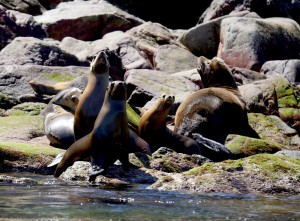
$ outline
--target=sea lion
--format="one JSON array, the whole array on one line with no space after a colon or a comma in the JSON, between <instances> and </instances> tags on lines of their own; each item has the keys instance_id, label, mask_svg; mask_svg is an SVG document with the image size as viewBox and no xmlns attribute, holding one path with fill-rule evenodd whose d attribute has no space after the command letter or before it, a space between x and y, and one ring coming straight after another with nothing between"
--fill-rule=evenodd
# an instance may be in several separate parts
<instances>
[{"instance_id":1,"label":"sea lion","mask_svg":"<svg viewBox=\"0 0 300 221\"><path fill-rule=\"evenodd\" d=\"M148 142L152 151L154 151L163 146L168 147L178 152L189 154L201 154L200 148L196 142L190 138L176 133L169 129L166 125L166 121L170 110L174 102L175 96L162 94L155 104L143 114L140 120L138 130L139 134L144 140Z\"/></svg>"},{"instance_id":2,"label":"sea lion","mask_svg":"<svg viewBox=\"0 0 300 221\"><path fill-rule=\"evenodd\" d=\"M88 157L91 157L91 163L92 165L89 171L90 180L93 180L96 176L104 171L107 167L118 159L121 161L123 167L127 169L131 165L128 159L128 139L129 135L128 126L128 122L126 110L126 84L121 81L114 81L109 86L106 92L103 104L101 110L98 114L93 128L91 132L74 143L68 148L56 169L54 176L57 177L76 161L83 160Z\"/></svg>"},{"instance_id":3,"label":"sea lion","mask_svg":"<svg viewBox=\"0 0 300 221\"><path fill-rule=\"evenodd\" d=\"M55 95L61 91L66 89L70 86L71 82L72 81L63 82L59 82L54 84L50 84L39 82L33 79L34 80L29 81L29 83L32 88L36 93L41 94Z\"/></svg>"},{"instance_id":4,"label":"sea lion","mask_svg":"<svg viewBox=\"0 0 300 221\"><path fill-rule=\"evenodd\" d=\"M50 145L61 148L65 149L69 147L75 140L73 127L74 123L74 113L79 100L83 90L76 88L69 88L60 92L54 97L50 101L46 107L41 113L44 117L44 130L46 135L50 142Z\"/></svg>"},{"instance_id":5,"label":"sea lion","mask_svg":"<svg viewBox=\"0 0 300 221\"><path fill-rule=\"evenodd\" d=\"M105 51L100 51L96 56L91 63L90 67L90 71L88 77L88 82L86 87L84 90L80 100L76 109L74 120L74 132L76 140L77 140L91 132L93 128L95 120L101 108L104 98L106 89L109 83L109 62L106 55Z\"/></svg>"},{"instance_id":6,"label":"sea lion","mask_svg":"<svg viewBox=\"0 0 300 221\"><path fill-rule=\"evenodd\" d=\"M224 144L228 134L239 134L255 138L259 138L258 134L251 128L248 122L247 110L246 105L240 93L233 76L227 65L219 58L215 57L211 60L210 60L202 56L198 60L199 69L197 69L201 77L202 82L205 88L199 90L193 93L184 100L179 106L175 115L175 122L174 131L183 135L189 136L193 133L198 133L205 137Z\"/></svg>"}]
</instances>

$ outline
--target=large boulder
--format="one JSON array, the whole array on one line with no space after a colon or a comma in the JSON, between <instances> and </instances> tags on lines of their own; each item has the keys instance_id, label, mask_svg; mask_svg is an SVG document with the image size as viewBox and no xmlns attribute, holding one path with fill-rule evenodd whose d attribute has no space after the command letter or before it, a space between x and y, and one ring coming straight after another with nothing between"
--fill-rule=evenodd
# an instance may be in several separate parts
<instances>
[{"instance_id":1,"label":"large boulder","mask_svg":"<svg viewBox=\"0 0 300 221\"><path fill-rule=\"evenodd\" d=\"M145 105L147 101L148 101L154 97L159 97L163 93L167 94L171 94L175 95L175 100L177 100L178 96L183 93L189 93L197 90L201 87L194 83L190 80L182 76L176 76L167 74L169 73L153 70L133 69L135 70L130 70L125 73L125 81L127 85L129 94L130 96L128 102L135 106L139 106L141 107Z\"/></svg>"},{"instance_id":2,"label":"large boulder","mask_svg":"<svg viewBox=\"0 0 300 221\"><path fill-rule=\"evenodd\" d=\"M123 80L125 71L132 69L153 69L152 65L150 62L136 46L131 36L121 31L116 31L105 34L102 39L90 42L80 40L70 37L64 38L60 44L60 48L67 52L76 56L79 60L83 61L87 60L91 57L96 54L101 50L108 48L111 53L107 53L110 64L110 76L115 80Z\"/></svg>"},{"instance_id":3,"label":"large boulder","mask_svg":"<svg viewBox=\"0 0 300 221\"><path fill-rule=\"evenodd\" d=\"M143 23L143 20L133 16L104 1L94 1L91 0L87 1L80 1L62 2L54 9L45 12L41 15L34 17L37 22L42 24L47 33L49 38L60 40L68 36L83 40L95 40L100 38L107 33L118 30L125 31Z\"/></svg>"},{"instance_id":4,"label":"large boulder","mask_svg":"<svg viewBox=\"0 0 300 221\"><path fill-rule=\"evenodd\" d=\"M27 94L34 94L33 90L29 83L33 79L44 83L53 84L59 82L65 81L69 81L75 78L85 74L89 72L89 68L87 67L70 66L66 67L57 67L34 65L0 65L0 92L7 95L17 98L21 97Z\"/></svg>"},{"instance_id":5,"label":"large boulder","mask_svg":"<svg viewBox=\"0 0 300 221\"><path fill-rule=\"evenodd\" d=\"M194 54L198 56L204 56L210 58L214 57L217 53L220 40L220 26L223 19L229 17L235 16L236 17L241 17L245 16L252 17L258 17L257 14L246 12L234 13L233 15L229 15L218 18L212 20L195 26L187 30L184 30L179 36L178 40L185 46Z\"/></svg>"},{"instance_id":6,"label":"large boulder","mask_svg":"<svg viewBox=\"0 0 300 221\"><path fill-rule=\"evenodd\" d=\"M8 45L0 51L0 65L19 65L32 64L50 66L63 66L78 65L76 66L84 65L88 66L88 63L84 63L79 61L77 57L66 52L61 50L59 47L59 42L55 41L52 39L46 39L42 40L32 37L17 37Z\"/></svg>"},{"instance_id":7,"label":"large boulder","mask_svg":"<svg viewBox=\"0 0 300 221\"><path fill-rule=\"evenodd\" d=\"M229 18L223 19L221 23L220 42L217 56L222 58L228 65L245 68L257 71L259 71L262 65L267 61L272 60L295 59L299 59L300 49L300 27L294 20L285 18L267 18L267 19L231 17Z\"/></svg>"},{"instance_id":8,"label":"large boulder","mask_svg":"<svg viewBox=\"0 0 300 221\"><path fill-rule=\"evenodd\" d=\"M234 12L246 11L255 12L260 16L264 18L271 17L285 17L293 19L299 23L300 19L299 13L300 4L298 1L274 0L263 1L259 0L213 0L210 5L200 17L198 23L206 22L211 20L215 18L230 14Z\"/></svg>"},{"instance_id":9,"label":"large boulder","mask_svg":"<svg viewBox=\"0 0 300 221\"><path fill-rule=\"evenodd\" d=\"M24 13L33 15L37 15L42 14L45 10L46 12L46 8L43 7L38 0L12 0L6 1L8 0L4 0L0 2L0 5L2 5L8 9L15 10Z\"/></svg>"},{"instance_id":10,"label":"large boulder","mask_svg":"<svg viewBox=\"0 0 300 221\"><path fill-rule=\"evenodd\" d=\"M35 22L32 16L27 14L12 10L8 10L4 7L0 5L0 34L1 32L0 39L0 50L3 48L12 41L15 37L20 36L31 36L35 37L42 38L46 36L46 34L42 29L42 28L39 24Z\"/></svg>"}]
</instances>

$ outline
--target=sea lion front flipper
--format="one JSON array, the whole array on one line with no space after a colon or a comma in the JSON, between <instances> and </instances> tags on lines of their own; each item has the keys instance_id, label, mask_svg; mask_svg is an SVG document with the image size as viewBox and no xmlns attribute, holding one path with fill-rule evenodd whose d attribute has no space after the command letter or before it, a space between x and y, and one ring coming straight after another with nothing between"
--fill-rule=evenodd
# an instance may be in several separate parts
<instances>
[{"instance_id":1,"label":"sea lion front flipper","mask_svg":"<svg viewBox=\"0 0 300 221\"><path fill-rule=\"evenodd\" d=\"M201 149L202 155L214 161L222 161L228 159L232 158L232 154L230 150L226 148L223 144L217 142L204 137L201 135L197 133L193 133L191 136L199 145Z\"/></svg>"}]
</instances>

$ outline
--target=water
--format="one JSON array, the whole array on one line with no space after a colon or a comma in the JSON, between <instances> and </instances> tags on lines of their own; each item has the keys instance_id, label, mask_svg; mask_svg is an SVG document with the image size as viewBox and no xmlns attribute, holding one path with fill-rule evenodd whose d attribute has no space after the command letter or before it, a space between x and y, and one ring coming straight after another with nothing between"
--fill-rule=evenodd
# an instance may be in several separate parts
<instances>
[{"instance_id":1,"label":"water","mask_svg":"<svg viewBox=\"0 0 300 221\"><path fill-rule=\"evenodd\" d=\"M103 186L75 185L71 185L58 180L50 176L45 176L29 174L22 174L22 177L29 177L41 183L32 185L24 184L0 184L0 220L5 220L6 218L22 220L256 220L300 220L300 195L296 196L264 196L233 194L192 194L180 192L167 192L152 190L147 190L145 186L141 185L124 188L110 188Z\"/></svg>"}]
</instances>

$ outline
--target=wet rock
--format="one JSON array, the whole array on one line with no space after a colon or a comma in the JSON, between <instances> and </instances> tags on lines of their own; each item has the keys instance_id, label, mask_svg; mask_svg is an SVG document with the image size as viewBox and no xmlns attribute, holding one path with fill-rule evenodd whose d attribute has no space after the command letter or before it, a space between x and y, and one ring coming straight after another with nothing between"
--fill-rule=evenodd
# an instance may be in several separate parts
<instances>
[{"instance_id":1,"label":"wet rock","mask_svg":"<svg viewBox=\"0 0 300 221\"><path fill-rule=\"evenodd\" d=\"M299 194L300 192L299 177L300 161L292 158L269 154L259 154L238 160L228 160L218 163L206 163L201 166L180 174L170 174L159 179L150 188L161 190L186 190L194 192L205 193L217 192L228 193L259 194L257 193L278 194Z\"/></svg>"},{"instance_id":2,"label":"wet rock","mask_svg":"<svg viewBox=\"0 0 300 221\"><path fill-rule=\"evenodd\" d=\"M179 173L190 170L191 169L201 165L210 160L205 157L198 155L189 155L181 153L177 153L174 151L170 149L165 147L161 147L151 155L153 159L150 164L150 168L170 173Z\"/></svg>"},{"instance_id":3,"label":"wet rock","mask_svg":"<svg viewBox=\"0 0 300 221\"><path fill-rule=\"evenodd\" d=\"M7 184L22 184L33 185L38 183L38 182L32 179L28 178L23 178L10 176L4 175L0 175L0 183Z\"/></svg>"},{"instance_id":4,"label":"wet rock","mask_svg":"<svg viewBox=\"0 0 300 221\"><path fill-rule=\"evenodd\" d=\"M142 20L127 13L110 4L105 1L93 1L80 1L62 2L54 9L44 12L42 15L34 17L37 22L41 24L47 33L49 38L60 40L67 36L82 40L95 40L100 38L107 33L118 30L125 31L143 23Z\"/></svg>"}]
</instances>

